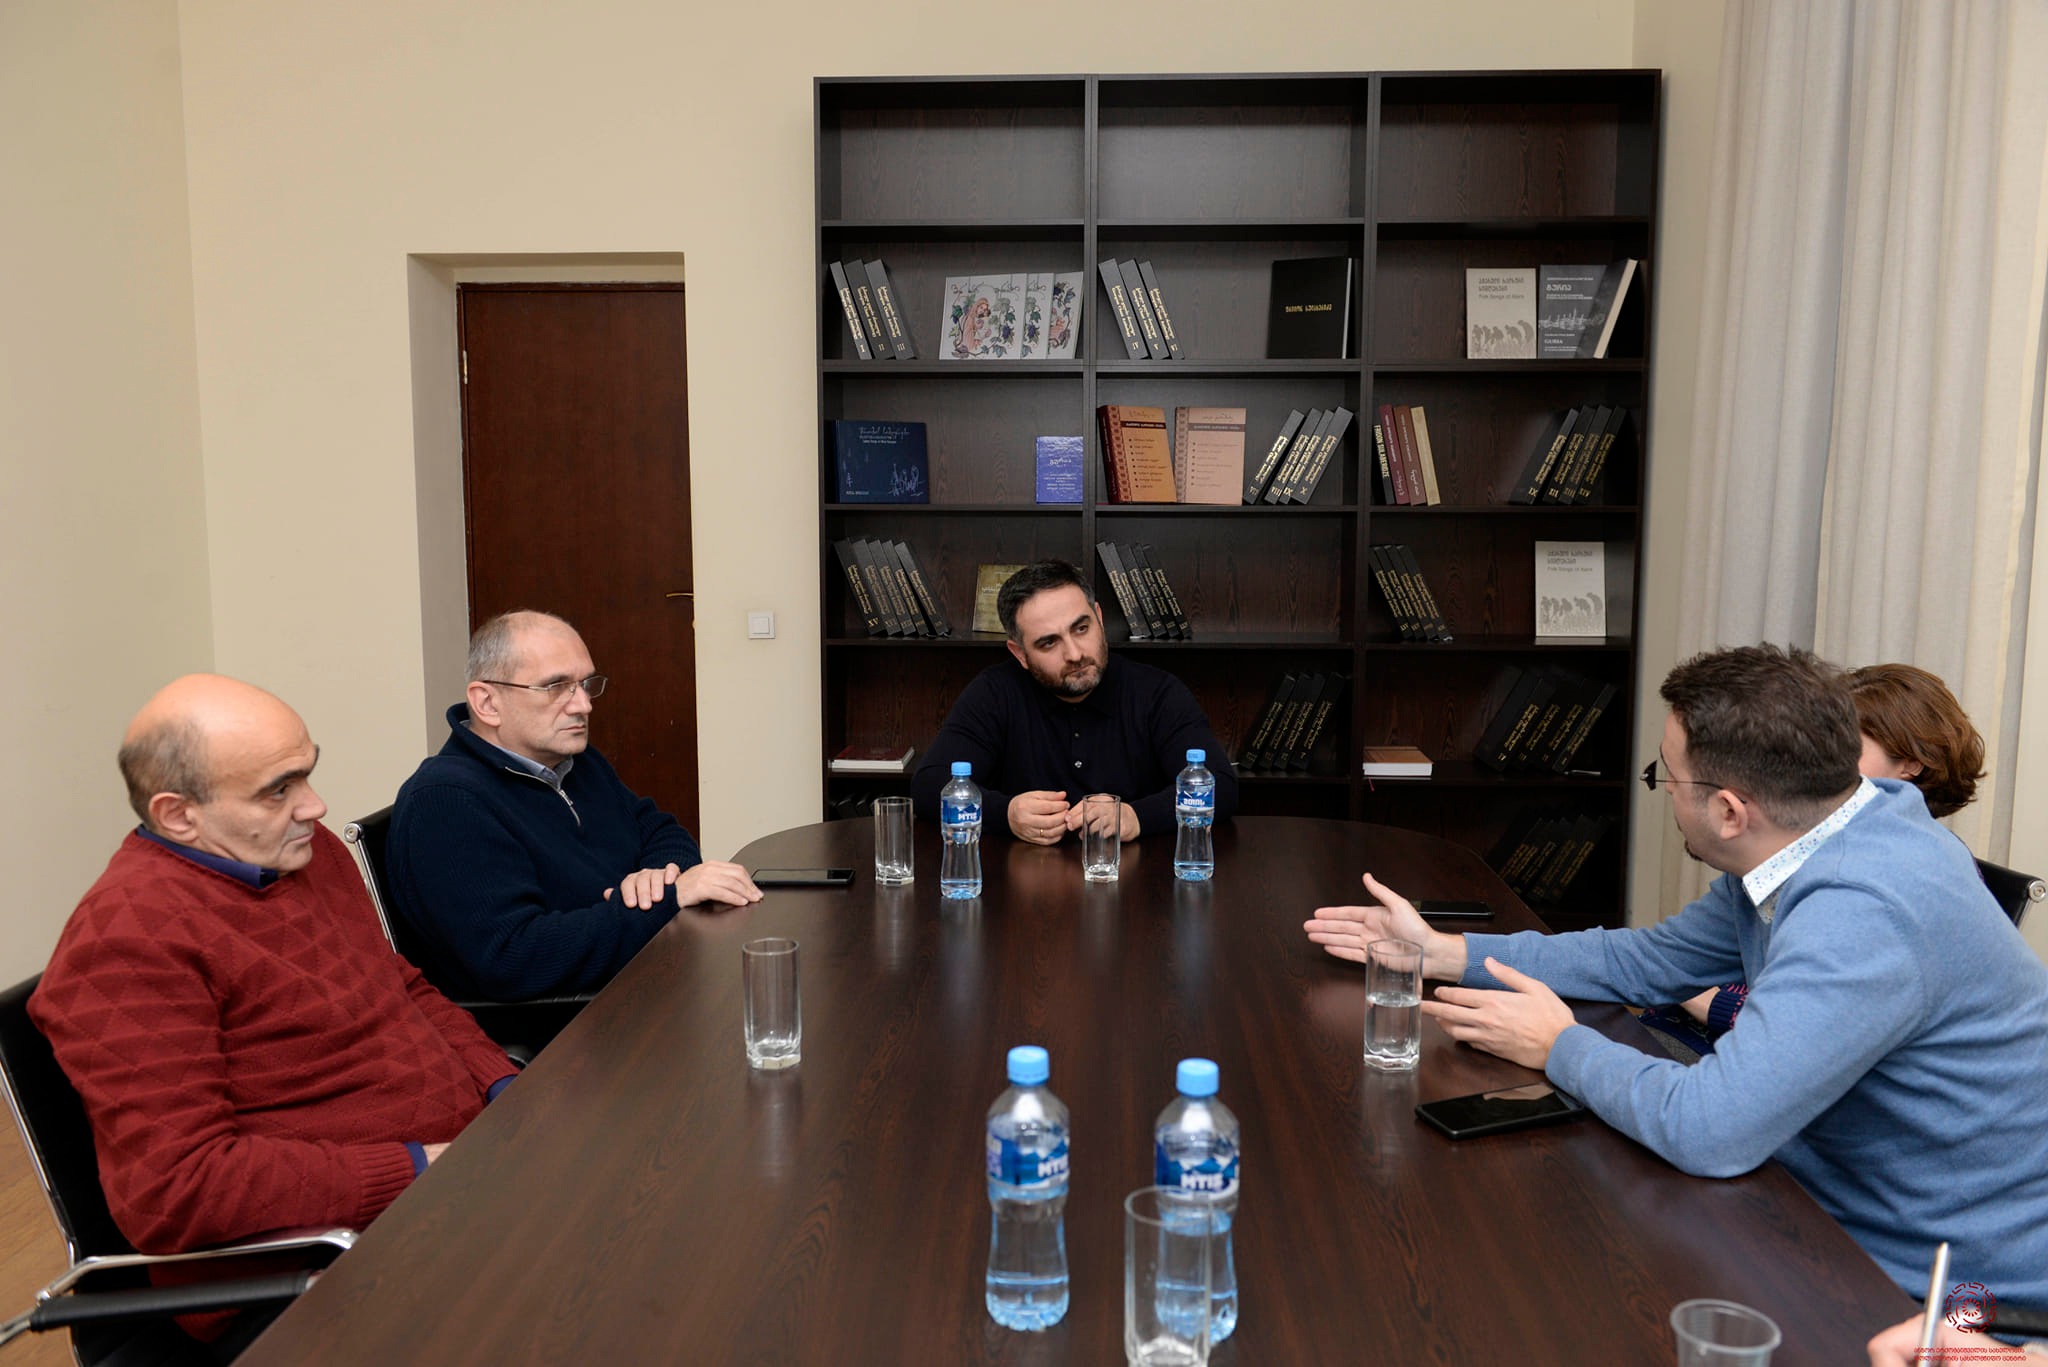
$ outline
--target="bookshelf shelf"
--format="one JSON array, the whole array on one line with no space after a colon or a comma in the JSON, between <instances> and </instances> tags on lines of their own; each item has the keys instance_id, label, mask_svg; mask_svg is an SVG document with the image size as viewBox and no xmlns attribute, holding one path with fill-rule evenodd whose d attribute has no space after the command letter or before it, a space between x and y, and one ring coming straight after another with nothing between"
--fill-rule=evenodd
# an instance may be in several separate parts
<instances>
[{"instance_id":1,"label":"bookshelf shelf","mask_svg":"<svg viewBox=\"0 0 2048 1367\"><path fill-rule=\"evenodd\" d=\"M1244 775L1244 811L1346 817L1424 829L1487 853L1533 814L1603 822L1605 833L1572 889L1566 920L1622 922L1643 493L1646 483L1661 90L1655 70L817 79L815 89L818 416L926 422L932 499L927 505L836 504L831 447L820 449L821 742L826 759L846 745L911 744L924 751L962 687L1005 653L1000 635L970 633L980 567L1062 555L1099 580L1112 647L1172 669L1198 697L1224 745L1242 754L1282 677L1309 672L1350 680L1305 773ZM1110 504L1094 415L1105 404L1244 407L1247 465L1257 463L1291 410L1345 408L1355 415L1309 505ZM1641 321L1618 327L1609 359L1465 360L1464 270L1596 262L1643 260ZM968 362L939 359L945 282L951 275L1081 271L1086 291L1074 359ZM1517 677L1534 669L1615 687L1615 700L1574 761L1603 777L1493 772L1471 758ZM1274 260L1335 256L1359 263L1346 359L1267 359L1267 310ZM903 541L956 632L942 639L867 637L832 544L856 536ZM1547 423L1589 404L1629 414L1588 504L1525 506L1508 502ZM1574 640L1535 637L1535 543L1559 539L1605 545L1608 637ZM826 267L852 257L885 261L919 360L857 361ZM1146 547L1193 623L1193 639L1132 641L1094 550L1101 541ZM1151 261L1185 358L1128 360L1095 266L1107 257ZM1382 404L1426 409L1442 504L1389 507L1379 486L1373 427ZM1392 543L1409 548L1457 639L1442 644L1401 641L1375 580L1370 551ZM1080 434L1085 444L1082 503L1035 504L1035 437ZM1364 780L1357 766L1364 745L1416 745L1436 761L1430 780ZM907 784L908 775L826 773L827 814Z\"/></svg>"}]
</instances>

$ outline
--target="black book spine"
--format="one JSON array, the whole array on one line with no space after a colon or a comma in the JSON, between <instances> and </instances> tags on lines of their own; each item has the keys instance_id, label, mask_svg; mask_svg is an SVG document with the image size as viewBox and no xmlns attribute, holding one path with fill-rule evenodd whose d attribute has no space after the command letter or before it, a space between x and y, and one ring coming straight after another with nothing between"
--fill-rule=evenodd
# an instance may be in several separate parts
<instances>
[{"instance_id":1,"label":"black book spine","mask_svg":"<svg viewBox=\"0 0 2048 1367\"><path fill-rule=\"evenodd\" d=\"M1428 585L1418 560L1408 546L1396 544L1388 548L1402 571L1402 578L1410 587L1411 598L1426 628L1426 639L1439 642L1448 642L1454 639Z\"/></svg>"},{"instance_id":2,"label":"black book spine","mask_svg":"<svg viewBox=\"0 0 2048 1367\"><path fill-rule=\"evenodd\" d=\"M887 635L886 628L870 594L870 590L852 543L846 539L834 542L834 549L847 579L855 602L870 636Z\"/></svg>"},{"instance_id":3,"label":"black book spine","mask_svg":"<svg viewBox=\"0 0 2048 1367\"><path fill-rule=\"evenodd\" d=\"M1500 748L1533 688L1535 677L1534 673L1511 666L1513 675L1501 706L1488 723L1474 749L1474 760L1488 768L1500 768L1499 762L1495 758L1500 752Z\"/></svg>"},{"instance_id":4,"label":"black book spine","mask_svg":"<svg viewBox=\"0 0 2048 1367\"><path fill-rule=\"evenodd\" d=\"M1288 768L1292 771L1306 771L1328 721L1342 697L1348 683L1348 676L1333 675L1328 678L1313 714L1309 719L1301 747L1289 755Z\"/></svg>"},{"instance_id":5,"label":"black book spine","mask_svg":"<svg viewBox=\"0 0 2048 1367\"><path fill-rule=\"evenodd\" d=\"M1325 677L1319 673L1307 675L1299 682L1286 714L1282 717L1280 734L1265 755L1265 769L1270 772L1286 771L1300 743L1307 721L1313 714L1325 686Z\"/></svg>"},{"instance_id":6,"label":"black book spine","mask_svg":"<svg viewBox=\"0 0 2048 1367\"><path fill-rule=\"evenodd\" d=\"M1158 563L1155 550L1149 543L1135 543L1125 549L1134 555L1142 573L1152 589L1167 636L1176 639L1192 639L1191 624L1181 610L1170 583Z\"/></svg>"},{"instance_id":7,"label":"black book spine","mask_svg":"<svg viewBox=\"0 0 2048 1367\"><path fill-rule=\"evenodd\" d=\"M1536 812L1528 808L1521 808L1510 820L1500 839L1490 848L1486 856L1486 863L1497 873L1502 869L1539 819Z\"/></svg>"},{"instance_id":8,"label":"black book spine","mask_svg":"<svg viewBox=\"0 0 2048 1367\"><path fill-rule=\"evenodd\" d=\"M1572 435L1555 465L1539 499L1540 503L1551 504L1568 501L1576 489L1577 479L1590 452L1588 442L1597 441L1597 435L1611 412L1609 408L1586 405L1579 409Z\"/></svg>"},{"instance_id":9,"label":"black book spine","mask_svg":"<svg viewBox=\"0 0 2048 1367\"><path fill-rule=\"evenodd\" d=\"M828 263L833 288L840 303L856 354L861 361L873 361L873 355L859 311L858 305L842 264L836 261Z\"/></svg>"},{"instance_id":10,"label":"black book spine","mask_svg":"<svg viewBox=\"0 0 2048 1367\"><path fill-rule=\"evenodd\" d=\"M930 624L934 635L938 637L950 637L952 633L950 623L938 605L936 600L913 552L905 542L897 541L893 543L894 551L906 575L919 607Z\"/></svg>"},{"instance_id":11,"label":"black book spine","mask_svg":"<svg viewBox=\"0 0 2048 1367\"><path fill-rule=\"evenodd\" d=\"M1316 447L1305 463L1303 472L1289 493L1293 502L1304 505L1308 504L1348 431L1355 414L1340 406L1335 409L1318 438Z\"/></svg>"},{"instance_id":12,"label":"black book spine","mask_svg":"<svg viewBox=\"0 0 2048 1367\"><path fill-rule=\"evenodd\" d=\"M1557 724L1565 706L1565 695L1569 690L1568 681L1554 677L1550 694L1508 761L1511 766L1519 768L1532 764L1538 754L1547 752L1546 738L1551 728Z\"/></svg>"},{"instance_id":13,"label":"black book spine","mask_svg":"<svg viewBox=\"0 0 2048 1367\"><path fill-rule=\"evenodd\" d=\"M849 285L857 303L859 313L866 328L874 357L883 360L894 359L895 354L887 339L878 311L871 280L866 269L866 263L859 259L850 259L843 264Z\"/></svg>"},{"instance_id":14,"label":"black book spine","mask_svg":"<svg viewBox=\"0 0 2048 1367\"><path fill-rule=\"evenodd\" d=\"M1580 749L1614 698L1616 690L1613 684L1601 684L1599 691L1587 705L1550 766L1554 773L1567 773Z\"/></svg>"},{"instance_id":15,"label":"black book spine","mask_svg":"<svg viewBox=\"0 0 2048 1367\"><path fill-rule=\"evenodd\" d=\"M1304 423L1305 415L1299 410L1292 410L1288 418L1246 486L1244 503L1248 505L1259 503L1261 494L1278 471L1282 459Z\"/></svg>"},{"instance_id":16,"label":"black book spine","mask_svg":"<svg viewBox=\"0 0 2048 1367\"><path fill-rule=\"evenodd\" d=\"M895 600L893 581L882 573L874 545L868 539L854 539L852 543L862 572L868 583L870 597L879 612L884 628L884 634L895 637L911 634Z\"/></svg>"},{"instance_id":17,"label":"black book spine","mask_svg":"<svg viewBox=\"0 0 2048 1367\"><path fill-rule=\"evenodd\" d=\"M1116 261L1112 259L1099 262L1098 270L1108 295L1112 313L1115 318L1129 358L1133 360L1148 359L1149 353L1139 328Z\"/></svg>"},{"instance_id":18,"label":"black book spine","mask_svg":"<svg viewBox=\"0 0 2048 1367\"><path fill-rule=\"evenodd\" d=\"M1297 683L1297 675L1291 672L1284 675L1254 728L1249 742L1238 759L1239 768L1248 771L1258 768L1269 745L1278 721L1292 695Z\"/></svg>"},{"instance_id":19,"label":"black book spine","mask_svg":"<svg viewBox=\"0 0 2048 1367\"><path fill-rule=\"evenodd\" d=\"M1558 715L1530 757L1530 762L1540 769L1549 770L1578 722L1594 690L1594 685L1582 678L1571 676L1558 689Z\"/></svg>"},{"instance_id":20,"label":"black book spine","mask_svg":"<svg viewBox=\"0 0 2048 1367\"><path fill-rule=\"evenodd\" d=\"M1374 444L1378 468L1380 499L1382 505L1391 506L1395 503L1389 458L1384 430L1381 424L1373 423Z\"/></svg>"},{"instance_id":21,"label":"black book spine","mask_svg":"<svg viewBox=\"0 0 2048 1367\"><path fill-rule=\"evenodd\" d=\"M1377 585L1403 640L1419 639L1418 628L1410 609L1398 571L1383 547L1371 547L1368 553Z\"/></svg>"},{"instance_id":22,"label":"black book spine","mask_svg":"<svg viewBox=\"0 0 2048 1367\"><path fill-rule=\"evenodd\" d=\"M1495 751L1481 759L1496 770L1506 770L1554 689L1551 681L1543 675L1531 675L1530 688L1512 719L1506 736Z\"/></svg>"},{"instance_id":23,"label":"black book spine","mask_svg":"<svg viewBox=\"0 0 2048 1367\"><path fill-rule=\"evenodd\" d=\"M1112 592L1127 623L1129 640L1150 640L1149 627L1126 568L1113 543L1105 541L1097 543L1098 556L1110 581Z\"/></svg>"},{"instance_id":24,"label":"black book spine","mask_svg":"<svg viewBox=\"0 0 2048 1367\"><path fill-rule=\"evenodd\" d=\"M1155 319L1171 359L1182 360L1186 355L1166 309L1154 270L1149 260L1141 260L1137 263L1140 276L1151 304Z\"/></svg>"},{"instance_id":25,"label":"black book spine","mask_svg":"<svg viewBox=\"0 0 2048 1367\"><path fill-rule=\"evenodd\" d=\"M1279 469L1264 491L1263 501L1270 504L1288 503L1294 482L1298 479L1309 454L1315 449L1321 434L1333 418L1332 413L1311 409Z\"/></svg>"},{"instance_id":26,"label":"black book spine","mask_svg":"<svg viewBox=\"0 0 2048 1367\"><path fill-rule=\"evenodd\" d=\"M1586 504L1592 501L1610 453L1627 421L1627 410L1617 405L1612 411L1608 424L1601 434L1585 467L1572 501L1579 504Z\"/></svg>"},{"instance_id":27,"label":"black book spine","mask_svg":"<svg viewBox=\"0 0 2048 1367\"><path fill-rule=\"evenodd\" d=\"M1575 409L1556 421L1536 448L1508 500L1510 504L1529 505L1537 502L1557 460L1568 442L1578 417Z\"/></svg>"},{"instance_id":28,"label":"black book spine","mask_svg":"<svg viewBox=\"0 0 2048 1367\"><path fill-rule=\"evenodd\" d=\"M1114 543L1118 558L1125 567L1145 620L1152 639L1173 639L1174 635L1151 577L1135 546L1127 543Z\"/></svg>"},{"instance_id":29,"label":"black book spine","mask_svg":"<svg viewBox=\"0 0 2048 1367\"><path fill-rule=\"evenodd\" d=\"M904 567L897 557L892 542L876 539L873 544L878 569L889 584L894 606L904 622L907 635L923 637L933 635L933 629L918 603Z\"/></svg>"},{"instance_id":30,"label":"black book spine","mask_svg":"<svg viewBox=\"0 0 2048 1367\"><path fill-rule=\"evenodd\" d=\"M1152 309L1149 297L1135 261L1118 261L1117 266L1133 315L1151 359L1160 360L1170 359L1170 351L1161 333Z\"/></svg>"},{"instance_id":31,"label":"black book spine","mask_svg":"<svg viewBox=\"0 0 2048 1367\"><path fill-rule=\"evenodd\" d=\"M877 313L887 340L896 358L900 360L916 359L917 353L883 261L875 260L865 264L873 291Z\"/></svg>"}]
</instances>

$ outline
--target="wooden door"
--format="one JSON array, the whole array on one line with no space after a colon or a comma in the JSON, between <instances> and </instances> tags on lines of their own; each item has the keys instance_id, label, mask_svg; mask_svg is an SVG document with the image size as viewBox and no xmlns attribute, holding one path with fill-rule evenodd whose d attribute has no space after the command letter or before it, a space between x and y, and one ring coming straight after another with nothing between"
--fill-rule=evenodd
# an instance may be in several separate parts
<instances>
[{"instance_id":1,"label":"wooden door","mask_svg":"<svg viewBox=\"0 0 2048 1367\"><path fill-rule=\"evenodd\" d=\"M683 285L515 285L463 285L459 291L470 627L518 607L555 612L577 627L610 687L594 706L591 739L634 791L652 797L695 832L699 818L693 594Z\"/></svg>"}]
</instances>

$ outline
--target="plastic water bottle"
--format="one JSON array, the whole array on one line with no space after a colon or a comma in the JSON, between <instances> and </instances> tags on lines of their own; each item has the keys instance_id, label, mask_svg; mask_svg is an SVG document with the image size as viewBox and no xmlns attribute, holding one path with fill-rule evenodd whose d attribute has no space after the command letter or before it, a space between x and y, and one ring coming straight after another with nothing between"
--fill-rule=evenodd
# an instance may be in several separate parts
<instances>
[{"instance_id":1,"label":"plastic water bottle","mask_svg":"<svg viewBox=\"0 0 2048 1367\"><path fill-rule=\"evenodd\" d=\"M1205 750L1189 749L1186 753L1188 764L1176 778L1176 810L1177 832L1174 860L1175 878L1186 881L1206 881L1212 877L1214 869L1212 832L1215 802L1215 778L1204 765Z\"/></svg>"},{"instance_id":2,"label":"plastic water bottle","mask_svg":"<svg viewBox=\"0 0 2048 1367\"><path fill-rule=\"evenodd\" d=\"M1231 1232L1238 1201L1240 1126L1234 1114L1218 1100L1219 1066L1209 1059L1193 1058L1180 1061L1176 1074L1178 1097L1160 1114L1155 1127L1155 1184L1183 1192L1190 1202L1204 1203L1212 1216L1210 1342L1222 1342L1236 1327L1239 1305ZM1189 1330L1197 1302L1189 1302L1179 1314ZM1160 1306L1161 1319L1172 1319L1170 1300Z\"/></svg>"},{"instance_id":3,"label":"plastic water bottle","mask_svg":"<svg viewBox=\"0 0 2048 1367\"><path fill-rule=\"evenodd\" d=\"M986 1159L992 1226L986 1281L986 1304L992 1319L1008 1328L1038 1331L1060 1322L1069 1307L1070 1287L1063 1218L1069 1179L1069 1112L1046 1086L1050 1059L1044 1047L1020 1046L1009 1050L1006 1065L1011 1086L996 1099L987 1116Z\"/></svg>"},{"instance_id":4,"label":"plastic water bottle","mask_svg":"<svg viewBox=\"0 0 2048 1367\"><path fill-rule=\"evenodd\" d=\"M940 800L943 849L940 882L942 896L951 899L969 899L978 897L982 890L982 871L979 847L982 825L982 792L971 779L972 765L964 760L951 763L952 778L942 790Z\"/></svg>"}]
</instances>

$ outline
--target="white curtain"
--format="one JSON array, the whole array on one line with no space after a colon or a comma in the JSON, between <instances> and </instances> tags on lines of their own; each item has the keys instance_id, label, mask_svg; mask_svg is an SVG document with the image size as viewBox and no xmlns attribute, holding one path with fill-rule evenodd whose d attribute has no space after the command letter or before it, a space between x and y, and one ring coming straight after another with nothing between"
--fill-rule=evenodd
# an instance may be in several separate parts
<instances>
[{"instance_id":1,"label":"white curtain","mask_svg":"<svg viewBox=\"0 0 2048 1367\"><path fill-rule=\"evenodd\" d=\"M1689 508L1678 654L1765 639L1807 645L1842 663L1913 662L1946 678L1986 737L1991 780L1953 824L1978 853L1999 860L2048 859L2048 838L2011 841L2015 804L2048 833L2048 800L2029 805L2028 792L2048 784L2048 708L2023 709L2036 485L2041 443L2048 277L2048 17L2040 0L1730 0L1724 37Z\"/></svg>"}]
</instances>

